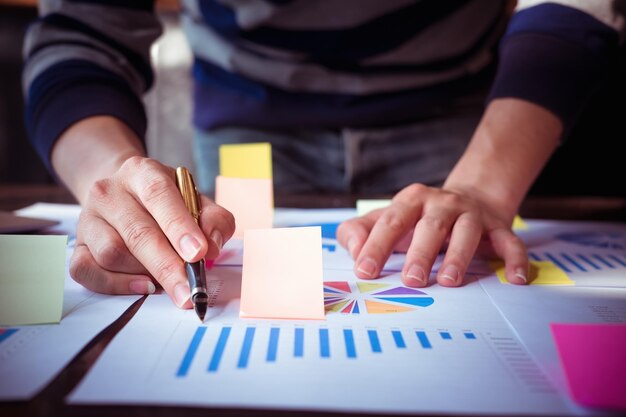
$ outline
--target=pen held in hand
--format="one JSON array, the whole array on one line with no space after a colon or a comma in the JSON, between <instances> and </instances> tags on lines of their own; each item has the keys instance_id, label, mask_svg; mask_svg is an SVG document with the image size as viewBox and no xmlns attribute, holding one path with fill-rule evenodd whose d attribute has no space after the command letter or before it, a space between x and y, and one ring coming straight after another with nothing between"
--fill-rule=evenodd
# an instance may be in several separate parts
<instances>
[{"instance_id":1,"label":"pen held in hand","mask_svg":"<svg viewBox=\"0 0 626 417\"><path fill-rule=\"evenodd\" d=\"M204 321L208 306L208 297L206 285L205 265L204 260L194 262L184 262L191 293L191 300L195 311L201 321ZM200 214L201 208L200 199L192 177L189 171L183 167L176 168L176 183L185 204L187 208L198 225L199 223Z\"/></svg>"}]
</instances>

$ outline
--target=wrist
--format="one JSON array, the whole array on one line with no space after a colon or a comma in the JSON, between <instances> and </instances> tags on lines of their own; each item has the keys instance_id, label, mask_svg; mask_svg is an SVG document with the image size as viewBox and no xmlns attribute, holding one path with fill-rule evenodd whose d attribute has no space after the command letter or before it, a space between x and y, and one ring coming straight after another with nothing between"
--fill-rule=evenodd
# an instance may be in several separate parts
<instances>
[{"instance_id":1,"label":"wrist","mask_svg":"<svg viewBox=\"0 0 626 417\"><path fill-rule=\"evenodd\" d=\"M528 190L558 145L562 130L562 124L558 118L546 109L532 103L517 99L497 99L490 103L466 150L448 177L444 185L444 189L453 190L474 197L495 211L499 217L507 221L513 218Z\"/></svg>"},{"instance_id":2,"label":"wrist","mask_svg":"<svg viewBox=\"0 0 626 417\"><path fill-rule=\"evenodd\" d=\"M145 152L141 141L129 127L117 119L107 116L98 116L84 119L68 128L58 139L52 151L52 164L59 177L72 192L79 202L84 202L92 185L99 180L113 175L128 158L135 156L144 156Z\"/></svg>"}]
</instances>

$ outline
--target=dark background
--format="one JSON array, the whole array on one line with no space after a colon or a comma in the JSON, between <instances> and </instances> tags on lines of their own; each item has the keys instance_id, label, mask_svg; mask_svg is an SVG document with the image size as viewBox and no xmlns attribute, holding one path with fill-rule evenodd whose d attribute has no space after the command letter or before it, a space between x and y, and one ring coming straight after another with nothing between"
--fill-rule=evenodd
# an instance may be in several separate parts
<instances>
[{"instance_id":1,"label":"dark background","mask_svg":"<svg viewBox=\"0 0 626 417\"><path fill-rule=\"evenodd\" d=\"M622 46L614 68L603 88L595 94L570 136L552 158L531 190L530 195L552 195L607 196L626 197L626 178L623 153L617 149L626 141L626 47ZM29 23L37 17L36 8L31 6L7 6L0 4L0 184L53 184L53 180L28 142L23 119L23 98L21 88L22 49L23 37Z\"/></svg>"}]
</instances>

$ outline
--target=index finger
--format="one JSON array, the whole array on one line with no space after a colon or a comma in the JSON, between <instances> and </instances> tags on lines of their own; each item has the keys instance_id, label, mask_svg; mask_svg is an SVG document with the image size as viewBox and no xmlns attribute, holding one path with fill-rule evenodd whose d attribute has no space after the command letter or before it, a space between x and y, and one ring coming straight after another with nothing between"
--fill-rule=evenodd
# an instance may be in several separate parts
<instances>
[{"instance_id":1,"label":"index finger","mask_svg":"<svg viewBox=\"0 0 626 417\"><path fill-rule=\"evenodd\" d=\"M144 158L131 159L124 164L123 170L129 170L130 174L122 178L132 194L136 195L139 203L144 206L156 222L180 257L187 262L194 262L203 258L208 249L208 242L201 229L185 205L180 192L176 184L174 170L161 164L156 161Z\"/></svg>"}]
</instances>

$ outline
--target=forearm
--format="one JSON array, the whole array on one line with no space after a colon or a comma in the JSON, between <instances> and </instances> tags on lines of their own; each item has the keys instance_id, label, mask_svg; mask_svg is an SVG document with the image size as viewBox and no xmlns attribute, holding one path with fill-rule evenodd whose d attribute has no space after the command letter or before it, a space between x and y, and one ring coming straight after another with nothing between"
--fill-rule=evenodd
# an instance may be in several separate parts
<instances>
[{"instance_id":1,"label":"forearm","mask_svg":"<svg viewBox=\"0 0 626 417\"><path fill-rule=\"evenodd\" d=\"M518 99L507 98L494 100L490 103L469 145L444 184L444 189L460 191L465 194L474 195L502 216L512 217L516 214L520 204L530 187L557 147L560 139L563 127L561 121L554 114L540 106Z\"/></svg>"},{"instance_id":2,"label":"forearm","mask_svg":"<svg viewBox=\"0 0 626 417\"><path fill-rule=\"evenodd\" d=\"M66 130L56 142L52 150L51 159L53 167L58 176L71 191L79 202L83 203L86 199L90 186L97 180L111 175L118 170L125 160L132 156L146 155L141 141L127 125L117 119L107 116L96 116L81 120Z\"/></svg>"}]
</instances>

